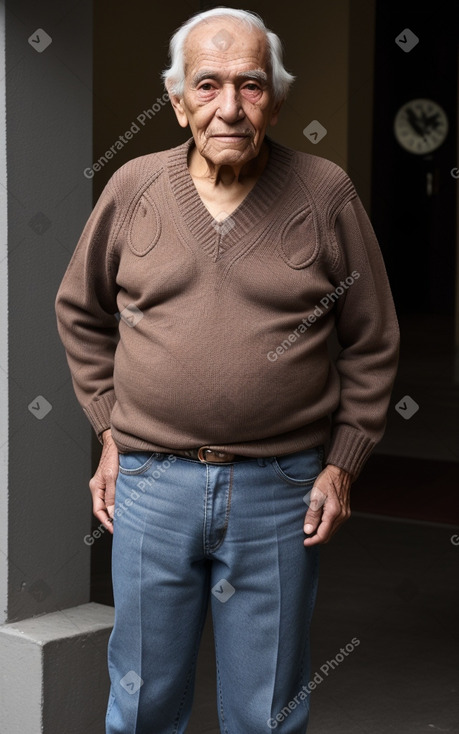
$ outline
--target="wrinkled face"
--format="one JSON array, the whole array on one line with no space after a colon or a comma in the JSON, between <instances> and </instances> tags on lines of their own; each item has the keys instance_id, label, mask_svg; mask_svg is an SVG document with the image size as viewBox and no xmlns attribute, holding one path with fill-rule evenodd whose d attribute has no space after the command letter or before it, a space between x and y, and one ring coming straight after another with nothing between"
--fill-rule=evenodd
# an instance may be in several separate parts
<instances>
[{"instance_id":1,"label":"wrinkled face","mask_svg":"<svg viewBox=\"0 0 459 734\"><path fill-rule=\"evenodd\" d=\"M274 104L267 44L264 34L259 31L249 30L235 19L219 18L201 23L189 33L185 46L185 83L183 96L171 98L179 123L183 128L189 124L197 148L200 154L215 165L241 166L258 155L268 125L276 122L280 103Z\"/></svg>"}]
</instances>

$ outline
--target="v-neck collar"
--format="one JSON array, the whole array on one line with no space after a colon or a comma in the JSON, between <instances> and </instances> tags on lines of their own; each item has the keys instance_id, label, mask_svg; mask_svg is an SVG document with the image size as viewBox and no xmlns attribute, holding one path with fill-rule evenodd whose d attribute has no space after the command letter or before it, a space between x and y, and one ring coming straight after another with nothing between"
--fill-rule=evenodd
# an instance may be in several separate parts
<instances>
[{"instance_id":1,"label":"v-neck collar","mask_svg":"<svg viewBox=\"0 0 459 734\"><path fill-rule=\"evenodd\" d=\"M264 220L279 195L284 189L290 168L291 159L294 154L293 150L279 144L265 135L265 139L269 146L269 156L265 167L255 184L238 207L226 218L220 222L214 219L202 200L192 178L188 168L188 154L194 143L193 137L171 150L168 160L168 170L170 185L177 202L181 215L194 238L206 252L216 260L244 238L246 234Z\"/></svg>"}]
</instances>

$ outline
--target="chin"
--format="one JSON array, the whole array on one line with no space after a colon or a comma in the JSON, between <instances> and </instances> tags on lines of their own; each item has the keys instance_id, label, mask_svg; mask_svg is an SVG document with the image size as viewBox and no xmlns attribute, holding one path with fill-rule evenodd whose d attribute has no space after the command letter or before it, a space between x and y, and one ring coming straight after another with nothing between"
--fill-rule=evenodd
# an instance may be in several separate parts
<instances>
[{"instance_id":1,"label":"chin","mask_svg":"<svg viewBox=\"0 0 459 734\"><path fill-rule=\"evenodd\" d=\"M216 162L220 164L228 162L236 161L240 162L244 157L248 160L255 156L257 152L250 140L243 146L237 146L233 147L229 144L223 150L214 148L205 151L206 155Z\"/></svg>"}]
</instances>

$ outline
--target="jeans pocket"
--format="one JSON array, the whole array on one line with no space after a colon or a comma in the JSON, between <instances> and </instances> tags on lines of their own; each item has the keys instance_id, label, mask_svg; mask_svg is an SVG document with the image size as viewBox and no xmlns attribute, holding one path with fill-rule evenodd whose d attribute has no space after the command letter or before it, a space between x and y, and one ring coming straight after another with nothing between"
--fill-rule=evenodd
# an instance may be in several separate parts
<instances>
[{"instance_id":1,"label":"jeans pocket","mask_svg":"<svg viewBox=\"0 0 459 734\"><path fill-rule=\"evenodd\" d=\"M314 482L318 475L322 471L323 463L323 447L319 446L311 449L304 450L290 454L274 457L272 465L277 475L290 485L299 486L305 486Z\"/></svg>"},{"instance_id":2,"label":"jeans pocket","mask_svg":"<svg viewBox=\"0 0 459 734\"><path fill-rule=\"evenodd\" d=\"M150 466L156 457L158 452L144 451L134 451L136 452L120 453L119 456L119 472L126 475L138 475L144 473Z\"/></svg>"}]
</instances>

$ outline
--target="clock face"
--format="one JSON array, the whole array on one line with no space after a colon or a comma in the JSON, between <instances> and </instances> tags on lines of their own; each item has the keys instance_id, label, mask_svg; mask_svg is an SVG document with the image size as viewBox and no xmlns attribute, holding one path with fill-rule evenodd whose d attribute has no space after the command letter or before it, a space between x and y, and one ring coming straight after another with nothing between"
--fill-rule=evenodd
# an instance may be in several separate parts
<instances>
[{"instance_id":1,"label":"clock face","mask_svg":"<svg viewBox=\"0 0 459 734\"><path fill-rule=\"evenodd\" d=\"M431 152L439 147L446 137L448 130L448 118L443 109L435 102L428 99L421 98L412 100L403 105L396 114L394 125L394 132L397 140L404 149L412 153L421 155Z\"/></svg>"}]
</instances>

